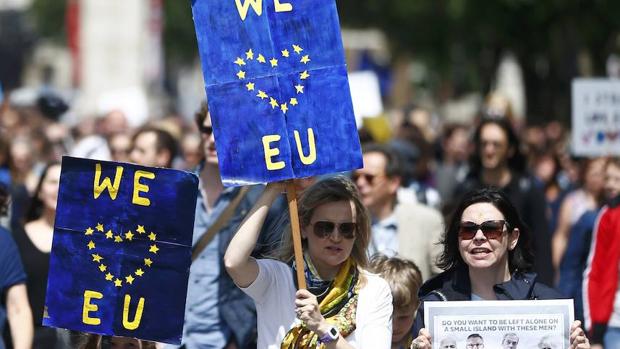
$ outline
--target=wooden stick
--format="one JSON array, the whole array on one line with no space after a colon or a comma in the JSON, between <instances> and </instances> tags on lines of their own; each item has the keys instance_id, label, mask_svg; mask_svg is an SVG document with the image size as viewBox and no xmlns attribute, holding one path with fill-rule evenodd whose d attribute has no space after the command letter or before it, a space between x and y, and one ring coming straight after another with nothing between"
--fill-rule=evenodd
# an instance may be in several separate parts
<instances>
[{"instance_id":1,"label":"wooden stick","mask_svg":"<svg viewBox=\"0 0 620 349\"><path fill-rule=\"evenodd\" d=\"M296 190L293 179L287 182L287 196L289 208L291 231L293 239L293 243L295 256L296 272L299 289L307 289L306 284L304 270L304 265L302 245L297 203Z\"/></svg>"}]
</instances>

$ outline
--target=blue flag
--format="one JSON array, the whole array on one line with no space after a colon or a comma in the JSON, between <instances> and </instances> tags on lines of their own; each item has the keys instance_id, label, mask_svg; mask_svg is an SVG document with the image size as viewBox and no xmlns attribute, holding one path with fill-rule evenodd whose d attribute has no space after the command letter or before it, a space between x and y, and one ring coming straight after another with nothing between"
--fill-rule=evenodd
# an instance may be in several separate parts
<instances>
[{"instance_id":1,"label":"blue flag","mask_svg":"<svg viewBox=\"0 0 620 349\"><path fill-rule=\"evenodd\" d=\"M335 0L220 0L193 0L192 5L194 19L216 142L221 175L225 186L268 182L351 170L362 166L361 150L354 117Z\"/></svg>"},{"instance_id":2,"label":"blue flag","mask_svg":"<svg viewBox=\"0 0 620 349\"><path fill-rule=\"evenodd\" d=\"M123 336L176 344L181 343L188 278L191 261L191 247L198 181L197 176L177 170L149 168L130 164L63 157L44 318L43 325L101 334Z\"/></svg>"}]
</instances>

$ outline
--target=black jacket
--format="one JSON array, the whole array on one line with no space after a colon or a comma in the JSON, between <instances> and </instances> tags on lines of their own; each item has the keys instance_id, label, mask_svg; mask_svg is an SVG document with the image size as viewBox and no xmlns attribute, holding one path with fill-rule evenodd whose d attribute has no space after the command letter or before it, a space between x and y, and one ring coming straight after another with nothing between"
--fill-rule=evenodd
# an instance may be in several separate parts
<instances>
[{"instance_id":1,"label":"black jacket","mask_svg":"<svg viewBox=\"0 0 620 349\"><path fill-rule=\"evenodd\" d=\"M424 283L420 289L418 294L421 301L419 306L414 324L414 337L418 334L420 329L424 327L424 301L462 301L471 300L471 287L467 268L455 268L442 273ZM494 289L498 300L512 300L559 299L564 298L560 293L549 287L541 283L537 282L537 275L534 273L529 273L514 272L508 282L495 285Z\"/></svg>"}]
</instances>

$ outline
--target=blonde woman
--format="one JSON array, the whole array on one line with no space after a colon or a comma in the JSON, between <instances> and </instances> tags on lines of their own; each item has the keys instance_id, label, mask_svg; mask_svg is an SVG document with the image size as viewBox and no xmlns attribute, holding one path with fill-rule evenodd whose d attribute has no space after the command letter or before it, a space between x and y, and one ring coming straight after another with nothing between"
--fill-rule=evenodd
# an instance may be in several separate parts
<instances>
[{"instance_id":1,"label":"blonde woman","mask_svg":"<svg viewBox=\"0 0 620 349\"><path fill-rule=\"evenodd\" d=\"M258 322L258 348L355 348L390 349L392 333L391 325L392 301L389 285L378 276L366 271L368 261L366 253L370 232L369 215L360 200L355 186L348 178L336 177L318 182L304 191L299 202L299 219L302 233L307 289L297 290L293 261L293 250L289 232L285 232L278 260L272 259L254 259L251 254L270 206L284 190L283 183L270 183L244 221L230 244L225 256L225 266L235 283L256 302Z\"/></svg>"}]
</instances>

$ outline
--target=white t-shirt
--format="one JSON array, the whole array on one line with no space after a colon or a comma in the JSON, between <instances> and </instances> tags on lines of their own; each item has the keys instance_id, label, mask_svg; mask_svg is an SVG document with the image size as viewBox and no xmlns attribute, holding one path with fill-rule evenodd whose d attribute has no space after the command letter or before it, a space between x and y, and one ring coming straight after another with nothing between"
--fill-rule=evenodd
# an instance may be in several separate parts
<instances>
[{"instance_id":1,"label":"white t-shirt","mask_svg":"<svg viewBox=\"0 0 620 349\"><path fill-rule=\"evenodd\" d=\"M293 279L293 274L289 266L277 260L265 259L258 259L259 273L256 280L249 286L241 289L255 301L257 312L258 348L279 349L282 341L288 331L300 321L296 318L294 302L296 290ZM392 298L389 286L385 280L374 274L363 272L367 281L364 287L360 290L356 315L356 330L346 337L349 344L358 349L390 349L392 334Z\"/></svg>"}]
</instances>

